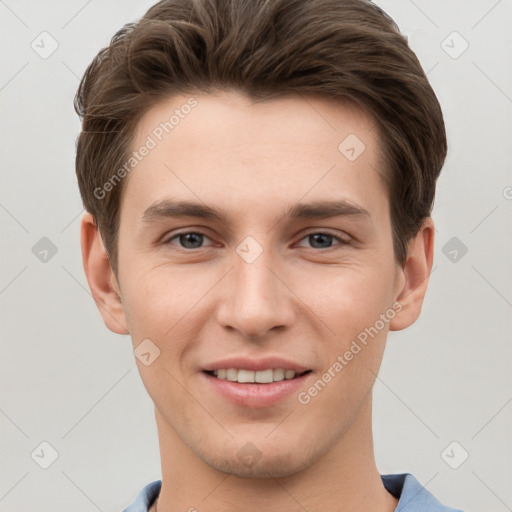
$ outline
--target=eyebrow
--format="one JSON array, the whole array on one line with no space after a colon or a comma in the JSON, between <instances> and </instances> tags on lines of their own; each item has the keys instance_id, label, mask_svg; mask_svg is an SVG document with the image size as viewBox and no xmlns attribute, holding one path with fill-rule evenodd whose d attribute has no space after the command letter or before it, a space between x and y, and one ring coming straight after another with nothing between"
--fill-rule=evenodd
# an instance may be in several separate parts
<instances>
[{"instance_id":1,"label":"eyebrow","mask_svg":"<svg viewBox=\"0 0 512 512\"><path fill-rule=\"evenodd\" d=\"M193 217L205 219L217 220L223 223L227 223L228 219L228 214L223 208L213 208L204 204L187 200L177 201L170 199L166 199L154 203L145 210L142 217L143 222L148 223L168 218ZM351 216L371 219L369 212L363 208L347 200L332 200L330 201L316 201L308 203L299 203L293 206L285 216L294 219L321 219L339 216Z\"/></svg>"}]
</instances>

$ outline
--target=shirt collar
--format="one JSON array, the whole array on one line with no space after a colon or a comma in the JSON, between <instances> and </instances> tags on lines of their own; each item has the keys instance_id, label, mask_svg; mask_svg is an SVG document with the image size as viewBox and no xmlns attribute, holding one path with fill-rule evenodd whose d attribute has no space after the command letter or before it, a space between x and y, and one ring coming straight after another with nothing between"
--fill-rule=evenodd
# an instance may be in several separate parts
<instances>
[{"instance_id":1,"label":"shirt collar","mask_svg":"<svg viewBox=\"0 0 512 512\"><path fill-rule=\"evenodd\" d=\"M461 510L443 506L411 473L403 473L401 474L385 474L381 475L382 482L387 491L400 500L394 512L462 512ZM162 484L161 480L156 480L146 485L140 492L133 503L122 512L147 512L150 507L159 494Z\"/></svg>"}]
</instances>

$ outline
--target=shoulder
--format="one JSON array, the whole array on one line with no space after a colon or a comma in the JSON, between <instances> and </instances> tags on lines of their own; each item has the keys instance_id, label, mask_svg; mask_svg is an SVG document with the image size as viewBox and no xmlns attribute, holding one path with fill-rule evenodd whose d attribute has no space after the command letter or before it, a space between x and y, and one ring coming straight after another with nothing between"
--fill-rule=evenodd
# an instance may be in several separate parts
<instances>
[{"instance_id":1,"label":"shoulder","mask_svg":"<svg viewBox=\"0 0 512 512\"><path fill-rule=\"evenodd\" d=\"M411 506L414 506L414 512L463 512L462 510L449 507L440 503L411 473L404 473L400 474L388 474L380 475L386 490L399 499L399 501L395 512L411 510ZM136 498L123 512L148 512L151 505L158 496L161 488L161 480L156 480L146 485L139 493Z\"/></svg>"},{"instance_id":2,"label":"shoulder","mask_svg":"<svg viewBox=\"0 0 512 512\"><path fill-rule=\"evenodd\" d=\"M404 473L400 474L390 474L380 475L386 490L399 499L395 512L399 512L413 510L416 512L463 512L462 510L449 507L440 503L411 473Z\"/></svg>"},{"instance_id":3,"label":"shoulder","mask_svg":"<svg viewBox=\"0 0 512 512\"><path fill-rule=\"evenodd\" d=\"M151 505L158 496L161 488L161 480L156 480L146 485L139 493L133 502L126 508L121 512L148 512Z\"/></svg>"}]
</instances>

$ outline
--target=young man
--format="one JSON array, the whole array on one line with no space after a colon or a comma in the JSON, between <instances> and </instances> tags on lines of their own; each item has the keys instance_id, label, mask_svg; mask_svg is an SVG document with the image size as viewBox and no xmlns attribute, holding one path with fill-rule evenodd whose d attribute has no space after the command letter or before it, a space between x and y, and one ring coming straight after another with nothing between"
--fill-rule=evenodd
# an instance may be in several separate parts
<instances>
[{"instance_id":1,"label":"young man","mask_svg":"<svg viewBox=\"0 0 512 512\"><path fill-rule=\"evenodd\" d=\"M372 435L372 388L380 367L388 331L407 328L418 318L432 266L434 229L430 215L437 181L447 150L442 111L420 65L392 20L373 4L362 0L165 0L153 6L138 23L124 26L88 67L77 94L76 107L84 122L77 146L77 176L87 213L82 220L83 263L91 290L108 329L131 336L141 378L155 405L163 478L146 486L127 511L324 511L375 510L454 511L440 504L411 474L380 475L375 464Z\"/></svg>"}]
</instances>

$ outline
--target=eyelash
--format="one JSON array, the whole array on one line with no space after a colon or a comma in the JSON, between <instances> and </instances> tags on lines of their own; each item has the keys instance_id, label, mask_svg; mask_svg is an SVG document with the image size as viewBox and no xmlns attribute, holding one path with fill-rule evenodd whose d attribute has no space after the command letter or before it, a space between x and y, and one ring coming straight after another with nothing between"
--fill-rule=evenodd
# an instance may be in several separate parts
<instances>
[{"instance_id":1,"label":"eyelash","mask_svg":"<svg viewBox=\"0 0 512 512\"><path fill-rule=\"evenodd\" d=\"M330 236L334 239L338 240L340 246L342 247L347 245L351 242L344 240L338 236L333 234L328 231L312 231L306 234L298 241L301 241L312 235L316 235L317 234ZM189 234L194 234L201 235L206 238L210 239L206 234L200 231L184 231L186 232L181 232L174 235L170 238L163 241L163 244L166 245L172 244L172 241L179 238L181 236ZM334 247L322 248L311 248L319 251L326 251L336 249L335 245ZM202 249L205 247L190 249L179 247L182 251L191 252L198 249Z\"/></svg>"}]
</instances>

